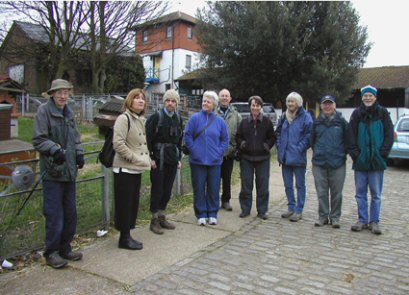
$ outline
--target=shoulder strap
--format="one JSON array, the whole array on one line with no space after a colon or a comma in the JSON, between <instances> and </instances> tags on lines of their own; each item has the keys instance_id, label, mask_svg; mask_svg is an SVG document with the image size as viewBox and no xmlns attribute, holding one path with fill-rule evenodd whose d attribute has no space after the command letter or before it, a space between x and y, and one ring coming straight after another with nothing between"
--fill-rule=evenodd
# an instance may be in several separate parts
<instances>
[{"instance_id":1,"label":"shoulder strap","mask_svg":"<svg viewBox=\"0 0 409 295\"><path fill-rule=\"evenodd\" d=\"M128 133L130 129L130 119L128 115L129 114L123 113L126 115L128 123Z\"/></svg>"},{"instance_id":2,"label":"shoulder strap","mask_svg":"<svg viewBox=\"0 0 409 295\"><path fill-rule=\"evenodd\" d=\"M193 140L196 140L215 120L217 116L216 113L215 115L200 132L196 134L193 138Z\"/></svg>"},{"instance_id":3,"label":"shoulder strap","mask_svg":"<svg viewBox=\"0 0 409 295\"><path fill-rule=\"evenodd\" d=\"M157 113L159 117L156 127L155 132L155 134L157 134L159 130L159 125L160 127L163 121L163 110L158 110Z\"/></svg>"}]
</instances>

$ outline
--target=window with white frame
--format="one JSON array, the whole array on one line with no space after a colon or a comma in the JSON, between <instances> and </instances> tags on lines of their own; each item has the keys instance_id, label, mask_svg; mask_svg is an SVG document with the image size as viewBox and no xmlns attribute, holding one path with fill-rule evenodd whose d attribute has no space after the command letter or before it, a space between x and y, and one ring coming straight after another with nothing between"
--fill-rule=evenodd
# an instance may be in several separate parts
<instances>
[{"instance_id":1,"label":"window with white frame","mask_svg":"<svg viewBox=\"0 0 409 295\"><path fill-rule=\"evenodd\" d=\"M192 59L191 55L186 55L186 61L185 65L186 69L190 70L192 65Z\"/></svg>"},{"instance_id":2,"label":"window with white frame","mask_svg":"<svg viewBox=\"0 0 409 295\"><path fill-rule=\"evenodd\" d=\"M192 39L193 33L192 27L188 27L187 30L187 37L188 39Z\"/></svg>"},{"instance_id":3,"label":"window with white frame","mask_svg":"<svg viewBox=\"0 0 409 295\"><path fill-rule=\"evenodd\" d=\"M167 26L166 33L166 38L172 38L173 34L173 27L171 26Z\"/></svg>"},{"instance_id":4,"label":"window with white frame","mask_svg":"<svg viewBox=\"0 0 409 295\"><path fill-rule=\"evenodd\" d=\"M148 40L148 32L149 31L145 30L143 32L143 42L147 42Z\"/></svg>"}]
</instances>

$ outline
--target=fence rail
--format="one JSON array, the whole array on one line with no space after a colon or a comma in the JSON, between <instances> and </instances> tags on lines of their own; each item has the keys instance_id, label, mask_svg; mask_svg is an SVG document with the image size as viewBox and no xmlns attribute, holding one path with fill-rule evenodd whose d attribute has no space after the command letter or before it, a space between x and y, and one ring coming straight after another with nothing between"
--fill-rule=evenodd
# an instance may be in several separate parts
<instances>
[{"instance_id":1,"label":"fence rail","mask_svg":"<svg viewBox=\"0 0 409 295\"><path fill-rule=\"evenodd\" d=\"M11 176L3 176L0 180L0 257L5 258L11 257L37 249L42 248L45 235L45 226L42 205L42 183L35 189L30 199L24 207L19 216L17 214L29 194L33 189L34 183L30 188L20 190L13 186ZM80 171L76 182L77 192L77 213L78 217L77 232L82 233L91 232L103 228L107 229L110 225L113 206L112 171L97 163L96 159L98 151L86 152L86 165ZM173 195L184 195L192 191L190 179L190 169L186 157L181 168L178 172L174 187ZM35 183L40 178L39 159L0 163L0 167L7 167L12 172L18 165L29 165L35 174ZM144 172L141 191L141 202L149 204L149 193L150 189L149 172ZM146 206L142 210L148 211L150 206Z\"/></svg>"}]
</instances>

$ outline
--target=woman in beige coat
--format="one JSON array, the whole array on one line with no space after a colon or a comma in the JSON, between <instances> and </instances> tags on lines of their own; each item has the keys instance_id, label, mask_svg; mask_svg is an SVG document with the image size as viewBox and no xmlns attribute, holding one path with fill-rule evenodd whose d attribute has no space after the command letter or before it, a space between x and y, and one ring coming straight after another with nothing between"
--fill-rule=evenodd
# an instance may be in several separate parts
<instances>
[{"instance_id":1,"label":"woman in beige coat","mask_svg":"<svg viewBox=\"0 0 409 295\"><path fill-rule=\"evenodd\" d=\"M144 114L147 106L144 91L137 88L130 91L124 103L123 109L124 113L119 116L116 121L114 127L113 145L116 152L113 163L115 206L115 227L120 233L118 248L140 251L143 247L142 243L133 239L130 234L130 230L135 228L139 204L141 181L141 177L143 172L150 169L150 159L146 139L144 122L145 122Z\"/></svg>"}]
</instances>

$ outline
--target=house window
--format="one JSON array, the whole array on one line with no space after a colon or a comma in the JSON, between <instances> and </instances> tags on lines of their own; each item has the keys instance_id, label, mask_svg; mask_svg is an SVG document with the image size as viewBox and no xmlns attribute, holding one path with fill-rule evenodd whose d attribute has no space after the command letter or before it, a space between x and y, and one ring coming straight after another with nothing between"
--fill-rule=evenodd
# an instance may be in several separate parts
<instances>
[{"instance_id":1,"label":"house window","mask_svg":"<svg viewBox=\"0 0 409 295\"><path fill-rule=\"evenodd\" d=\"M22 64L18 64L20 65L15 65L8 68L8 76L12 79L16 81L21 84L24 82L24 65Z\"/></svg>"},{"instance_id":2,"label":"house window","mask_svg":"<svg viewBox=\"0 0 409 295\"><path fill-rule=\"evenodd\" d=\"M144 31L143 32L143 42L147 42L148 40L148 31L146 30Z\"/></svg>"},{"instance_id":3,"label":"house window","mask_svg":"<svg viewBox=\"0 0 409 295\"><path fill-rule=\"evenodd\" d=\"M186 69L190 70L191 68L192 59L191 61L191 55L186 55L186 63L185 65Z\"/></svg>"},{"instance_id":4,"label":"house window","mask_svg":"<svg viewBox=\"0 0 409 295\"><path fill-rule=\"evenodd\" d=\"M172 38L173 31L173 27L171 26L167 26L166 34L166 38Z\"/></svg>"},{"instance_id":5,"label":"house window","mask_svg":"<svg viewBox=\"0 0 409 295\"><path fill-rule=\"evenodd\" d=\"M188 27L187 30L187 35L188 39L192 39L193 34L192 27Z\"/></svg>"},{"instance_id":6,"label":"house window","mask_svg":"<svg viewBox=\"0 0 409 295\"><path fill-rule=\"evenodd\" d=\"M171 89L171 84L165 84L165 87L166 91Z\"/></svg>"}]
</instances>

